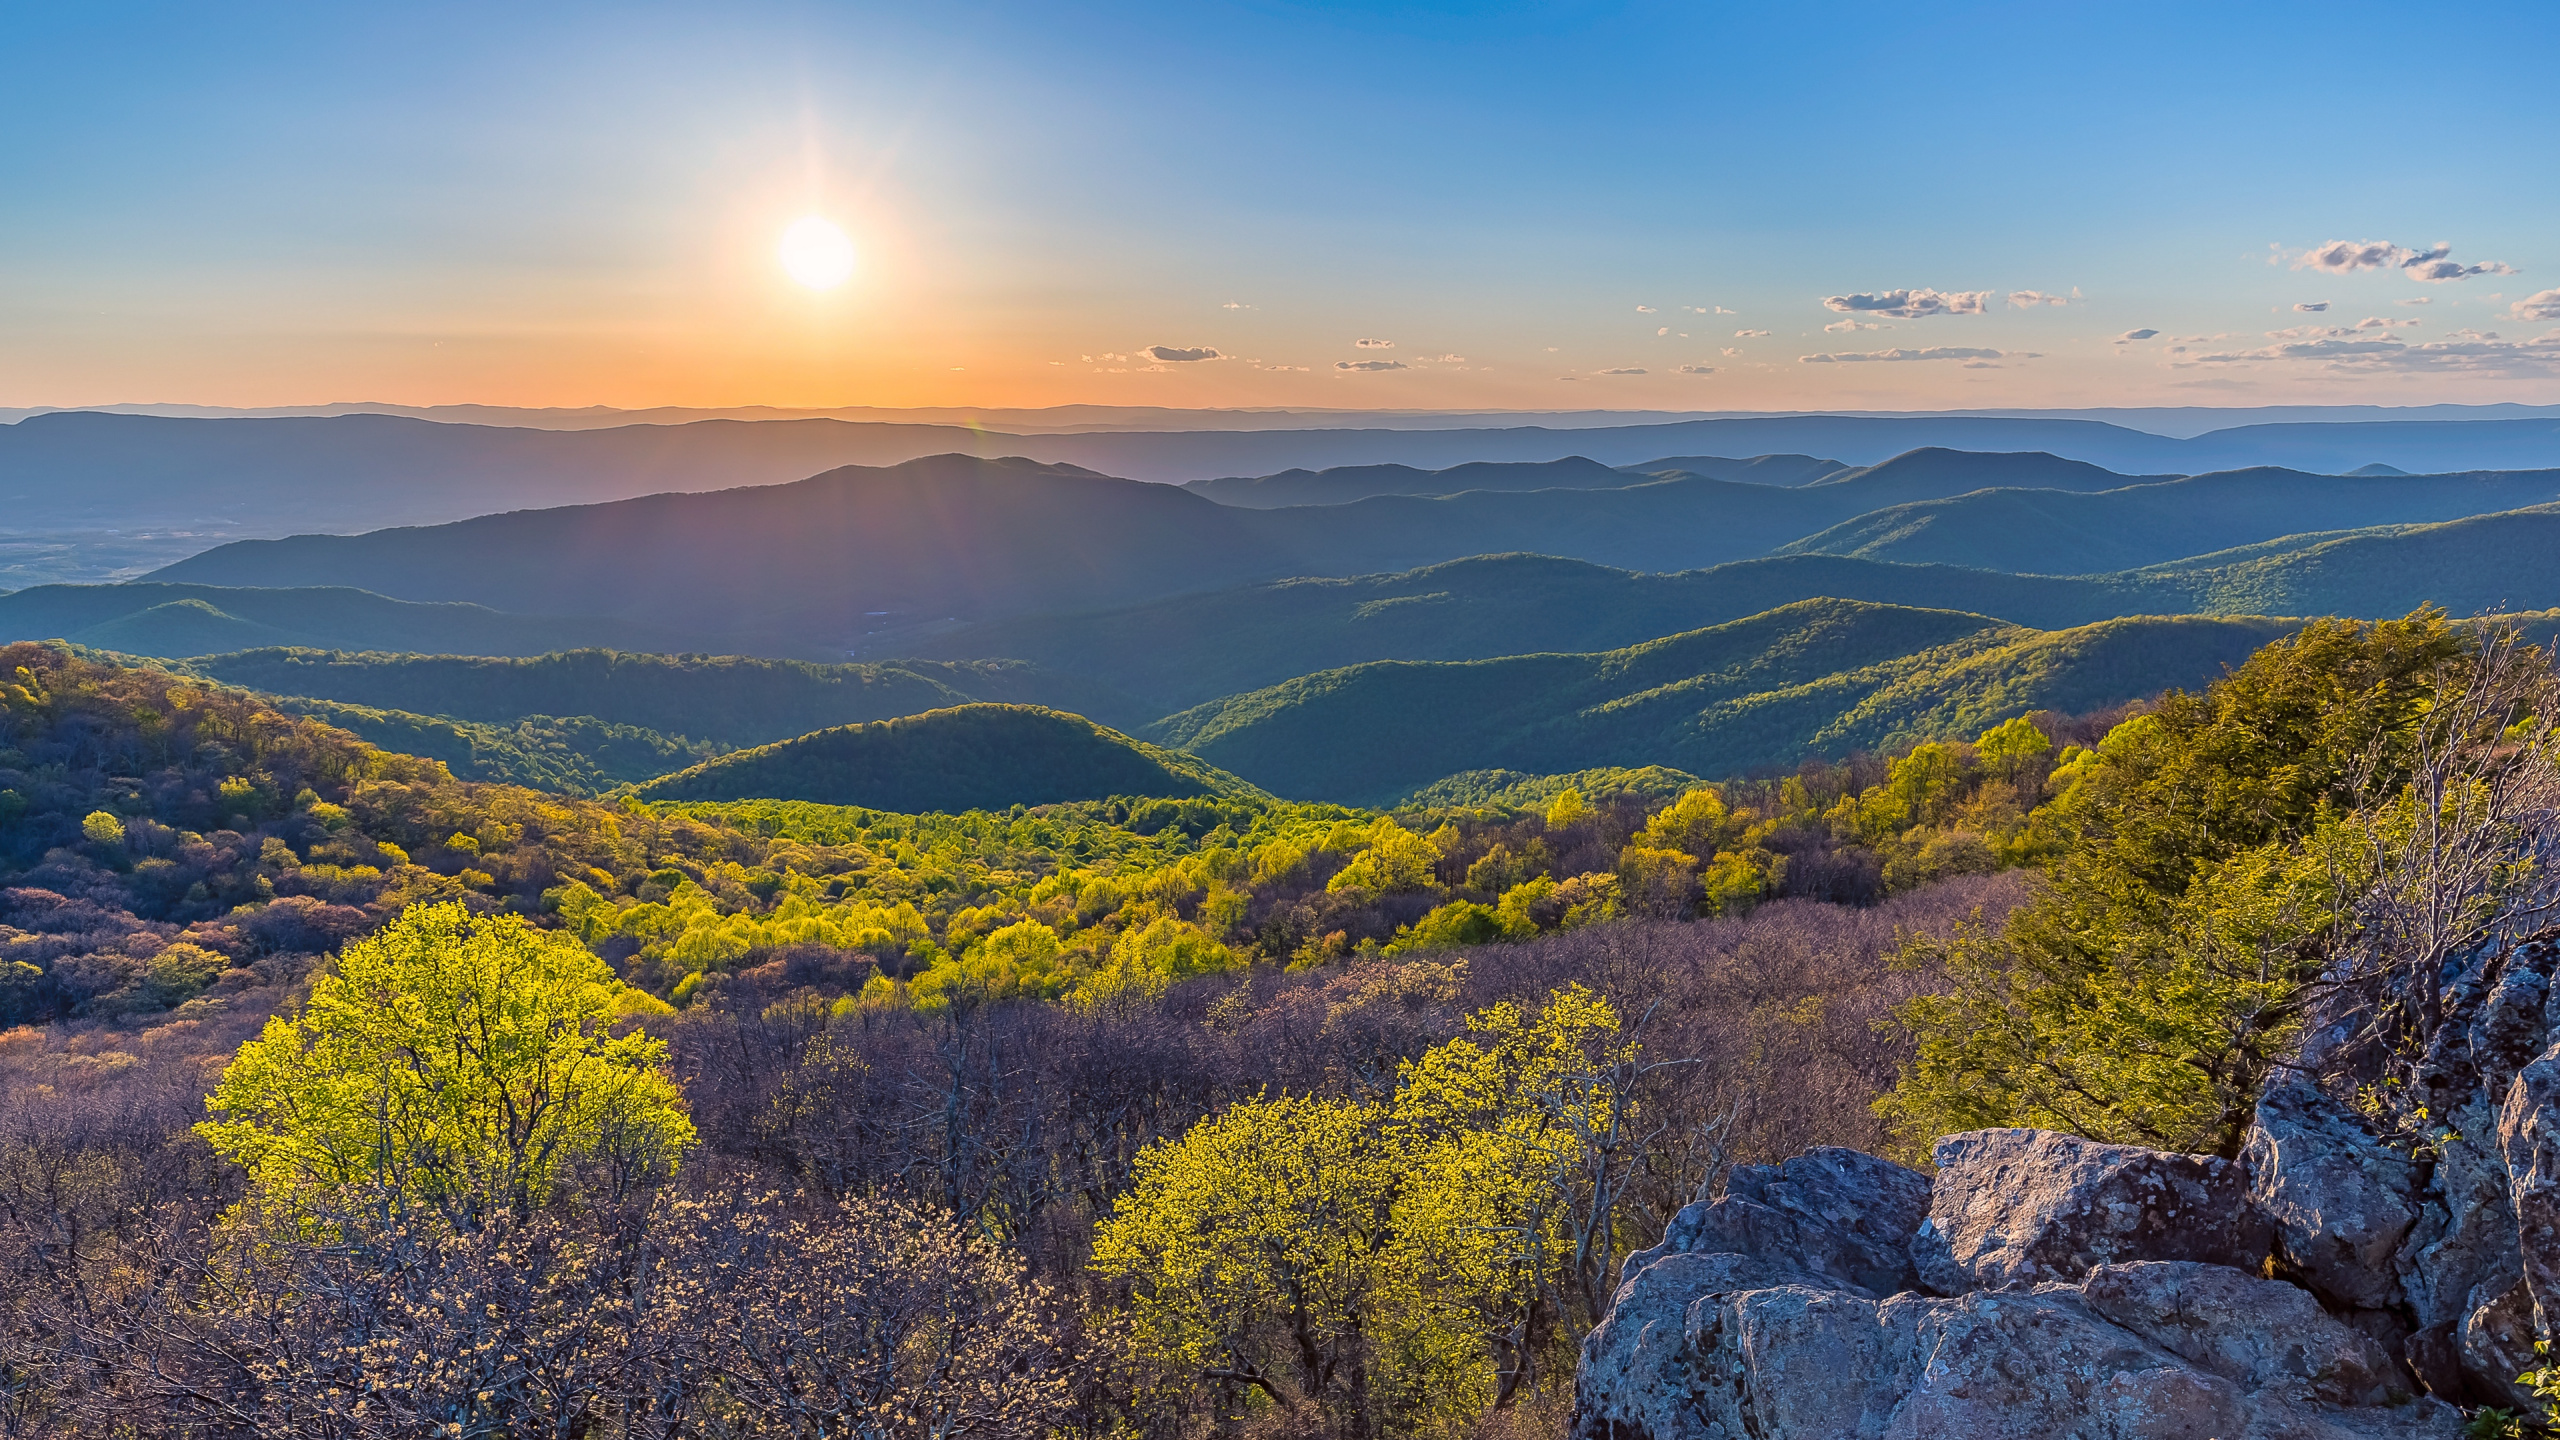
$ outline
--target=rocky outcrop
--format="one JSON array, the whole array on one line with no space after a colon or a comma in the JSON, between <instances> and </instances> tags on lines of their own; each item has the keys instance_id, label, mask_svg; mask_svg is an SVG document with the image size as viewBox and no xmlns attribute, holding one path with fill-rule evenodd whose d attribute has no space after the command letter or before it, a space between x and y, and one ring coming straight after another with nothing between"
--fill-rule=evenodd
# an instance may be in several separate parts
<instances>
[{"instance_id":1,"label":"rocky outcrop","mask_svg":"<svg viewBox=\"0 0 2560 1440\"><path fill-rule=\"evenodd\" d=\"M2351 1052L2359 1019L2348 1014L2316 1035L2310 1059L2346 1082L2286 1076L2265 1090L2237 1161L2170 1154L2015 1128L1947 1137L1935 1150L1935 1179L1857 1152L1829 1150L1734 1172L1722 1196L1684 1209L1658 1247L1632 1258L1613 1307L1587 1343L1577 1381L1576 1440L1830 1440L1834 1437L2191 1437L2195 1440L2461 1435L2461 1405L2539 1410L2539 1399L2515 1383L2560 1326L2560 1042L2553 1023L2560 940L2456 957L2441 977L2443 1021L2413 1065L2396 1107L2342 1097L2382 1070Z\"/></svg>"},{"instance_id":2,"label":"rocky outcrop","mask_svg":"<svg viewBox=\"0 0 2560 1440\"><path fill-rule=\"evenodd\" d=\"M2270 1227L2249 1201L2247 1174L2236 1165L2218 1159L2102 1144L2051 1132L2004 1128L1953 1136L1940 1142L1933 1157L1939 1173L1930 1210L1911 1244L1919 1279L1928 1289L1947 1296L2013 1284L2073 1280L2098 1266L2123 1259L2189 1260L2254 1267L2269 1255Z\"/></svg>"},{"instance_id":3,"label":"rocky outcrop","mask_svg":"<svg viewBox=\"0 0 2560 1440\"><path fill-rule=\"evenodd\" d=\"M2007 1130L1952 1137L1940 1147L1937 1180L1856 1152L1819 1151L1778 1166L1739 1171L1724 1197L1685 1209L1660 1247L1635 1257L1609 1313L1587 1342L1578 1378L1577 1440L1803 1440L1863 1437L2175 1436L2198 1440L2459 1435L2460 1414L2419 1389L2381 1340L2327 1311L2309 1290L2262 1275L2276 1227L2251 1201L2248 1171L2226 1162L2101 1145L2043 1132Z\"/></svg>"}]
</instances>

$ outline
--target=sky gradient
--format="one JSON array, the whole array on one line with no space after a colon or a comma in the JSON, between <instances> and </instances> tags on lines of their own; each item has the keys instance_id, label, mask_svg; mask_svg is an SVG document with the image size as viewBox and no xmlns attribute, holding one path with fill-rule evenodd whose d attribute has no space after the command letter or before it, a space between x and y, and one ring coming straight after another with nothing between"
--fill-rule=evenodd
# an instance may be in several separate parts
<instances>
[{"instance_id":1,"label":"sky gradient","mask_svg":"<svg viewBox=\"0 0 2560 1440\"><path fill-rule=\"evenodd\" d=\"M2560 188L2549 181L2560 7L2491 3L2444 15L2387 5L1227 4L574 6L55 6L16 16L0 78L0 406L85 404L1036 405L1737 409L2560 401ZM842 225L861 255L850 283L812 294L776 263L783 229L813 212Z\"/></svg>"}]
</instances>

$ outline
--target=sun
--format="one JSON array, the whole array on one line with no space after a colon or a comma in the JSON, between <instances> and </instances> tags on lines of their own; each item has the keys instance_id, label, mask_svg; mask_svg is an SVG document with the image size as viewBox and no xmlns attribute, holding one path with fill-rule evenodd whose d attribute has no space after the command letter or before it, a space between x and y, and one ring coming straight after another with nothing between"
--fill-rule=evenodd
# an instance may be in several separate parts
<instances>
[{"instance_id":1,"label":"sun","mask_svg":"<svg viewBox=\"0 0 2560 1440\"><path fill-rule=\"evenodd\" d=\"M843 283L855 268L856 254L851 241L840 227L822 217L813 215L798 220L784 231L778 247L778 258L785 271L799 283L813 290L829 290Z\"/></svg>"}]
</instances>

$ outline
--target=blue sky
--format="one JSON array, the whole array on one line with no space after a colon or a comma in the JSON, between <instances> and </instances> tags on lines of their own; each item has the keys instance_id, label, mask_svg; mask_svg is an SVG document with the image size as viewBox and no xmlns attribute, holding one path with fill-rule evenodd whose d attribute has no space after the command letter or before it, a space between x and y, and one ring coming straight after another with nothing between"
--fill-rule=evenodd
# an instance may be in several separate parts
<instances>
[{"instance_id":1,"label":"blue sky","mask_svg":"<svg viewBox=\"0 0 2560 1440\"><path fill-rule=\"evenodd\" d=\"M2560 6L2483 4L2454 14L2383 5L1337 5L871 5L292 7L30 6L0 61L0 403L905 404L1065 403L1700 408L2559 399L2560 222L2560 187L2548 182ZM792 285L772 256L781 228L808 212L839 222L862 254L854 281L819 295ZM2305 264L2336 240L2397 247ZM2416 277L2445 260L2487 271L2429 284Z\"/></svg>"}]
</instances>

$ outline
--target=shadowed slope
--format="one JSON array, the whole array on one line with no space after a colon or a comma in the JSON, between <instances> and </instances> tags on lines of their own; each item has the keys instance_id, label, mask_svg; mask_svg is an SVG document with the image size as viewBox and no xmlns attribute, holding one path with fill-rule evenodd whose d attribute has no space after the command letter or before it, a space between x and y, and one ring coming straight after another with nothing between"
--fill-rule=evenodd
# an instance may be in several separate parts
<instances>
[{"instance_id":1,"label":"shadowed slope","mask_svg":"<svg viewBox=\"0 0 2560 1440\"><path fill-rule=\"evenodd\" d=\"M1286 796L1350 801L1385 799L1461 771L1500 768L1542 775L1596 767L1664 765L1712 778L1907 738L1957 732L2032 708L2094 709L2177 685L2198 685L2292 624L2268 619L2131 619L2062 632L2038 631L1953 612L1815 599L1709 629L1612 652L1432 664L1380 663L1317 674L1195 708L1157 723L1149 732Z\"/></svg>"},{"instance_id":2,"label":"shadowed slope","mask_svg":"<svg viewBox=\"0 0 2560 1440\"><path fill-rule=\"evenodd\" d=\"M834 728L726 756L650 782L637 791L647 800L714 801L773 799L856 806L907 813L950 812L1112 797L1256 796L1252 787L1187 755L1175 754L1070 714L1034 706L970 705L892 720Z\"/></svg>"}]
</instances>

